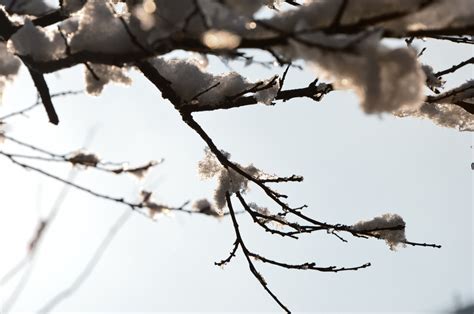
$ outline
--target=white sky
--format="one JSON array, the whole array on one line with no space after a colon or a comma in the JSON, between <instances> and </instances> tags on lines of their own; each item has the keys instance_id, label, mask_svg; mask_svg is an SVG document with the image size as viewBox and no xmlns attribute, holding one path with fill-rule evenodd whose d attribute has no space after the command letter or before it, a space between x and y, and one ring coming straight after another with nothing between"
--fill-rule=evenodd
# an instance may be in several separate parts
<instances>
[{"instance_id":1,"label":"white sky","mask_svg":"<svg viewBox=\"0 0 474 314\"><path fill-rule=\"evenodd\" d=\"M232 159L243 164L252 163L263 170L281 175L300 174L306 178L303 183L282 185L279 190L289 195L292 205L308 204L307 214L323 221L350 224L389 212L399 213L406 220L408 240L443 244L443 249L409 247L393 252L381 241L350 238L344 243L324 233L304 237L298 241L269 236L252 223L248 216L239 216L248 247L268 256L290 262L314 261L319 265L353 266L369 262L374 266L357 272L325 273L282 270L256 262L273 291L294 311L399 312L443 311L473 300L473 279L472 154L472 135L436 126L429 121L363 115L352 93L330 93L320 104L298 99L272 107L260 106L195 115L220 148L232 153ZM56 308L57 312L260 311L280 311L251 274L241 254L222 270L212 264L228 255L235 238L230 220L177 214L173 217L163 217L155 223L136 214L120 232L92 275L76 293ZM61 122L58 128L48 124L41 108L30 114L30 119L18 118L12 123L10 135L59 153L68 152L82 146L89 130L96 128L95 138L88 148L106 160L143 163L151 159L167 159L142 183L130 177L114 177L91 170L81 173L76 182L111 195L128 197L133 201L142 187L153 189L159 200L174 205L212 195L214 183L200 181L195 167L203 155L204 144L196 134L181 122L179 114L138 73L133 73L134 83L131 87L108 86L100 97L76 96L55 100ZM113 221L127 208L71 190L53 226L47 234L32 275L13 311L36 311L57 292L68 285L82 269ZM1 275L24 255L38 218L49 211L62 186L48 179L14 166L5 159L0 159L0 219ZM428 47L423 58L438 71L473 56L473 48L458 45L454 51L445 43L421 44ZM35 100L35 91L24 70L16 82L7 90L0 115L29 105ZM83 88L82 68L48 76L52 92ZM313 78L313 73L290 71L288 87L307 85ZM449 87L473 77L473 68L466 67L456 75L447 77ZM257 66L243 71L253 79L275 74ZM270 205L256 188L246 198L263 205ZM65 178L68 168L44 165ZM217 71L227 70L217 60L210 64ZM14 281L1 291L7 296L14 285ZM6 144L1 147L6 151L14 146Z\"/></svg>"}]
</instances>

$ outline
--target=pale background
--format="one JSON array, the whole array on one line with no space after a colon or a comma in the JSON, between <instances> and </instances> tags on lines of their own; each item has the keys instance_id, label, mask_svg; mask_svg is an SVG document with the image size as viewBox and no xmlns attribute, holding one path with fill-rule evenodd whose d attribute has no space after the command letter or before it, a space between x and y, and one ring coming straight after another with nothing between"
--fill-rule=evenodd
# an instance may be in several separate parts
<instances>
[{"instance_id":1,"label":"pale background","mask_svg":"<svg viewBox=\"0 0 474 314\"><path fill-rule=\"evenodd\" d=\"M334 91L319 104L300 98L271 107L259 106L195 115L220 148L232 153L232 159L243 164L252 163L264 170L282 175L301 174L306 178L303 183L282 185L279 191L289 194L292 205L308 204L307 214L323 221L349 224L389 212L399 213L406 220L408 240L443 244L443 249L409 247L393 252L381 241L350 238L344 243L325 233L304 237L299 241L270 236L251 223L248 216L239 216L247 245L258 252L290 262L314 261L321 265L355 266L370 261L374 266L357 272L329 273L284 270L256 263L274 292L294 311L324 312L331 311L360 312L442 312L473 301L473 280L472 151L472 135L436 126L431 121L362 114L352 93ZM230 220L177 214L172 217L160 217L155 223L137 214L122 229L90 277L74 295L54 309L59 312L258 311L280 311L251 274L241 254L222 270L212 263L227 256L234 240L234 232ZM180 118L170 104L162 100L158 91L136 72L131 72L134 82L131 87L108 86L100 97L74 96L55 100L61 122L58 127L49 125L41 107L31 113L29 119L21 118L12 121L10 132L12 136L59 153L67 152L81 147L92 128L96 134L88 149L106 160L139 163L162 158L167 159L141 183L129 176L111 176L91 170L80 173L76 182L104 193L136 200L140 188L153 189L159 201L175 205L204 197L211 198L215 182L199 180L196 164L203 156L204 143ZM56 293L71 283L84 266L115 219L127 208L71 189L54 224L47 234L28 284L13 310L30 312L38 309ZM27 244L35 230L37 219L48 212L62 187L51 180L13 165L6 159L0 159L0 276L25 255ZM429 47L422 58L439 71L472 56L473 49L468 46L420 42L419 47ZM35 100L35 91L24 69L16 81L6 92L0 115L29 105ZM53 92L83 88L83 71L80 67L47 77ZM290 71L287 88L305 85L314 78L312 72ZM231 65L254 80L276 74L259 67L242 69L237 62ZM447 76L449 88L473 77L473 67L466 67L456 75ZM263 205L270 205L256 188L246 198ZM44 165L65 178L69 168ZM227 71L219 61L211 58L211 70ZM1 291L7 296L14 285L13 281ZM14 146L5 143L1 148L6 151Z\"/></svg>"}]
</instances>

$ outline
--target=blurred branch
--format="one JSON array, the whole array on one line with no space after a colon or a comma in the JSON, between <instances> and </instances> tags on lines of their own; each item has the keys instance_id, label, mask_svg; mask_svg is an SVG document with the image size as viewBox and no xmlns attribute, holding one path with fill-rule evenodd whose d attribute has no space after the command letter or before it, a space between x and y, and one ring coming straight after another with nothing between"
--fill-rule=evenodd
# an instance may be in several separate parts
<instances>
[{"instance_id":1,"label":"blurred branch","mask_svg":"<svg viewBox=\"0 0 474 314\"><path fill-rule=\"evenodd\" d=\"M121 216L117 219L108 232L93 255L84 268L71 284L71 285L61 291L43 305L38 311L38 313L48 313L61 302L76 292L92 273L95 268L119 231L131 216L132 212L127 210L125 210Z\"/></svg>"},{"instance_id":2,"label":"blurred branch","mask_svg":"<svg viewBox=\"0 0 474 314\"><path fill-rule=\"evenodd\" d=\"M3 121L12 117L20 115L23 115L28 112L39 106L41 103L41 98L38 98L36 102L32 105L18 111L16 111L0 117L0 121ZM51 98L53 99L53 98L71 95L76 95L81 94L84 92L81 90L75 90L77 91L69 90L71 91L67 91L51 94Z\"/></svg>"}]
</instances>

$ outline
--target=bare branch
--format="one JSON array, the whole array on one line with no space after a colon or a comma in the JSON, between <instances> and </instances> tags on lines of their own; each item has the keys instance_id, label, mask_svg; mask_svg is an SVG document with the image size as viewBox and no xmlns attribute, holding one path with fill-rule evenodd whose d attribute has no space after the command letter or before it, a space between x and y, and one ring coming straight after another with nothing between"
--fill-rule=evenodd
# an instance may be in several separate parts
<instances>
[{"instance_id":1,"label":"bare branch","mask_svg":"<svg viewBox=\"0 0 474 314\"><path fill-rule=\"evenodd\" d=\"M447 69L434 73L435 76L438 77L448 74L453 73L459 69L469 64L474 64L474 57L472 57L468 59L459 63L459 64L453 66Z\"/></svg>"},{"instance_id":2,"label":"bare branch","mask_svg":"<svg viewBox=\"0 0 474 314\"><path fill-rule=\"evenodd\" d=\"M290 311L279 299L269 288L265 280L255 267L252 261L248 251L242 239L240 232L239 227L231 201L230 197L229 192L226 192L226 199L233 225L237 240L247 260L250 271L262 286L265 290L274 300L285 312L290 313Z\"/></svg>"},{"instance_id":3,"label":"bare branch","mask_svg":"<svg viewBox=\"0 0 474 314\"><path fill-rule=\"evenodd\" d=\"M56 125L59 123L59 119L55 110L54 106L52 102L51 97L48 86L44 78L43 74L33 69L27 65L28 70L37 89L42 101L42 103L45 109L49 119L49 122Z\"/></svg>"}]
</instances>

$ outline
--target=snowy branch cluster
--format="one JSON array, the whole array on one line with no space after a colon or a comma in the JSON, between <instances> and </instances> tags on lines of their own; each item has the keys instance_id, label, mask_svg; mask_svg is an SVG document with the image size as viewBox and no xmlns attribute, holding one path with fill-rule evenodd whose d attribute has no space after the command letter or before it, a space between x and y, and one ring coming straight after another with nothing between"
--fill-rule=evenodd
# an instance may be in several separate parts
<instances>
[{"instance_id":1,"label":"snowy branch cluster","mask_svg":"<svg viewBox=\"0 0 474 314\"><path fill-rule=\"evenodd\" d=\"M474 80L468 80L456 88L445 89L446 76L474 62L472 57L439 72L418 60L421 54L412 46L413 41L425 38L448 41L454 44L474 45L474 0L240 0L59 0L55 7L50 1L0 0L0 98L5 87L16 75L22 65L27 68L50 122L56 125L60 122L44 75L79 65L84 67L86 90L91 95L99 95L108 83L132 84L128 71L138 71L147 78L181 115L182 119L207 145L205 157L198 166L202 178L216 178L218 182L213 203L204 198L194 203L194 211L157 204L149 191L142 191L138 204L94 192L19 161L24 157L0 150L0 154L19 166L38 172L95 196L118 202L135 209L148 209L150 216L172 210L216 216L230 215L236 238L230 255L216 265L226 265L240 249L246 258L250 271L282 309L290 311L268 287L267 283L253 264L258 261L285 268L334 272L366 268L369 263L353 267L319 267L315 263L289 264L268 258L249 249L241 233L233 203L236 199L241 207L264 231L284 237L297 238L303 234L324 231L345 242L342 233L361 238L375 238L384 240L392 250L405 245L439 247L435 244L411 242L406 239L404 219L395 214L387 214L351 225L333 224L318 221L303 213L306 206L292 207L287 201L287 196L274 189L276 183L303 181L301 176L293 175L286 177L266 174L253 165L244 166L230 160L230 155L219 148L194 118L194 113L262 104L269 105L302 97L318 102L327 94L337 90L352 90L358 97L361 108L367 114L392 114L399 117L411 116L430 119L439 125L474 132ZM245 66L285 67L273 76L251 81L238 72L214 73L208 69L208 58L211 54L225 60L231 59L245 62ZM101 168L103 163L95 154L78 152L71 155L56 155L47 153L45 158L86 167ZM287 72L304 66L314 71L315 80L300 88L288 89L285 84ZM245 194L251 185L259 188L272 203L273 207L260 206L245 199ZM103 168L112 173L129 173L140 176L156 163L134 168ZM16 140L7 136L4 127L7 118L0 118L0 139ZM270 58L264 62L256 62L255 52ZM184 51L179 58L170 53ZM29 145L36 152L46 152ZM395 40L397 44L389 44L388 40Z\"/></svg>"},{"instance_id":2,"label":"snowy branch cluster","mask_svg":"<svg viewBox=\"0 0 474 314\"><path fill-rule=\"evenodd\" d=\"M455 40L460 36L471 35L473 31L474 7L472 0L423 0L403 1L355 0L287 2L266 0L248 1L183 0L175 1L153 0L102 1L96 0L59 0L59 7L51 7L42 1L2 0L3 10L0 14L1 36L3 41L0 45L0 87L18 71L19 57L27 67L40 74L53 72L79 64L85 64L87 91L97 96L108 82L132 83L125 73L139 62L146 60L161 73L178 96L180 105L207 106L226 108L231 97L254 93L256 103L271 104L277 97L279 87L276 83L259 90L251 90L252 83L237 73L210 74L206 69L205 54L238 58L250 53L245 49L257 49L269 52L281 64L303 60L314 69L316 75L330 81L336 89L352 89L359 97L362 109L368 113L391 112L398 116L415 116L431 118L439 124L464 130L474 129L472 116L464 113L473 111L473 82L466 82L467 90L458 94L455 89L446 92L457 97L426 97L427 87L441 89L443 84L428 65L419 64L415 49L408 47L390 48L383 40L387 38L439 38ZM177 60L166 58L166 54L177 49L200 53L202 57ZM271 12L262 13L265 8L274 8Z\"/></svg>"}]
</instances>

